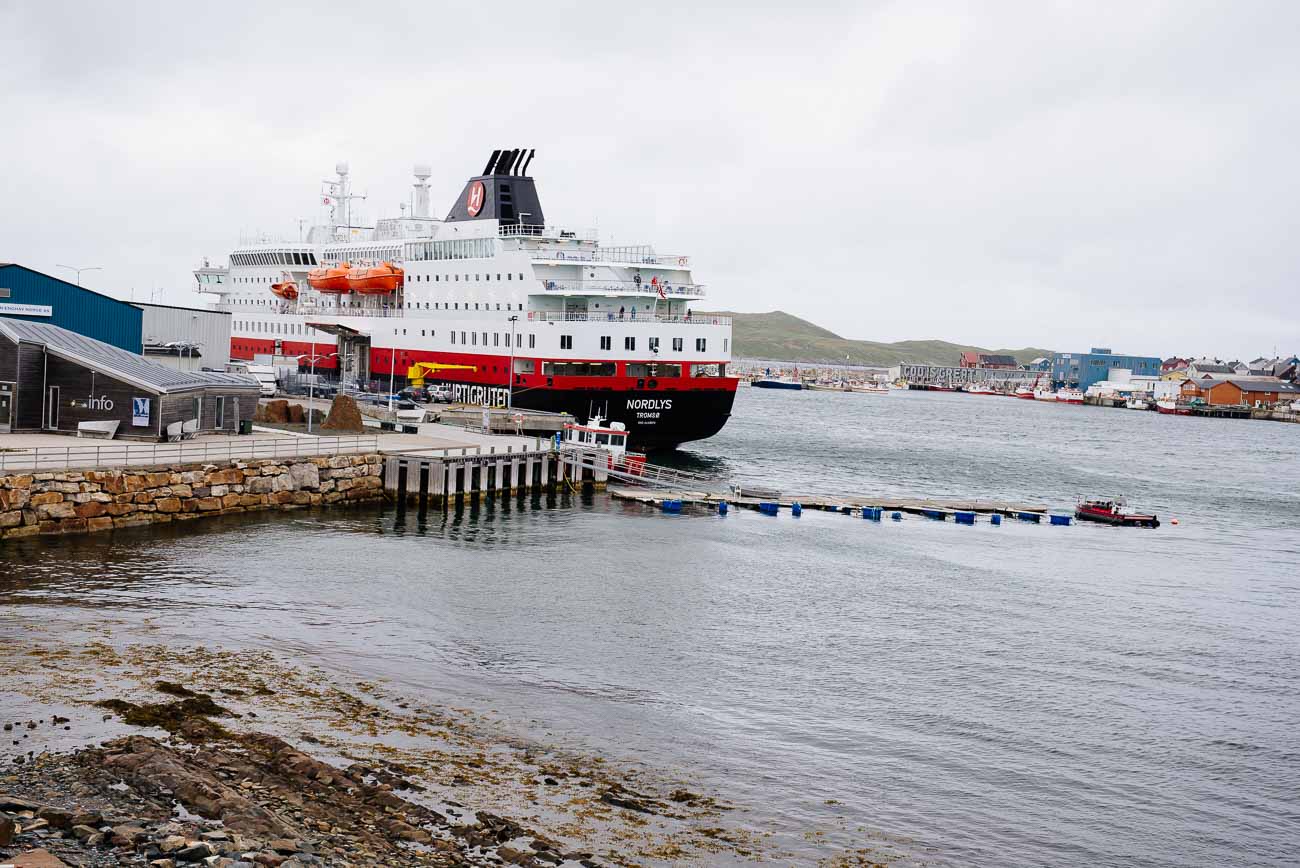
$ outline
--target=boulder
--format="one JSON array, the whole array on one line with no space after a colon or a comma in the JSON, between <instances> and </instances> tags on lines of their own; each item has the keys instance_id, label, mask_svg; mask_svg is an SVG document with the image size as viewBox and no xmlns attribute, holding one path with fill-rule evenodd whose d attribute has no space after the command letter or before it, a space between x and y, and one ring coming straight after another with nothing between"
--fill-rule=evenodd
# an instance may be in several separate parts
<instances>
[{"instance_id":1,"label":"boulder","mask_svg":"<svg viewBox=\"0 0 1300 868\"><path fill-rule=\"evenodd\" d=\"M351 396L339 394L334 399L325 422L321 426L322 430L341 432L360 433L364 431L364 427L362 417L356 402Z\"/></svg>"},{"instance_id":2,"label":"boulder","mask_svg":"<svg viewBox=\"0 0 1300 868\"><path fill-rule=\"evenodd\" d=\"M67 864L55 856L47 850L42 848L26 852L10 858L3 864L17 868L68 868Z\"/></svg>"},{"instance_id":3,"label":"boulder","mask_svg":"<svg viewBox=\"0 0 1300 868\"><path fill-rule=\"evenodd\" d=\"M279 399L269 401L261 405L258 409L263 410L265 421L272 423L286 424L289 420L289 405L287 400Z\"/></svg>"},{"instance_id":4,"label":"boulder","mask_svg":"<svg viewBox=\"0 0 1300 868\"><path fill-rule=\"evenodd\" d=\"M318 489L320 485L319 468L314 464L310 463L294 464L289 467L289 475L295 489Z\"/></svg>"},{"instance_id":5,"label":"boulder","mask_svg":"<svg viewBox=\"0 0 1300 868\"><path fill-rule=\"evenodd\" d=\"M288 407L288 420L290 424L305 424L305 415L303 406L300 404L293 404Z\"/></svg>"}]
</instances>

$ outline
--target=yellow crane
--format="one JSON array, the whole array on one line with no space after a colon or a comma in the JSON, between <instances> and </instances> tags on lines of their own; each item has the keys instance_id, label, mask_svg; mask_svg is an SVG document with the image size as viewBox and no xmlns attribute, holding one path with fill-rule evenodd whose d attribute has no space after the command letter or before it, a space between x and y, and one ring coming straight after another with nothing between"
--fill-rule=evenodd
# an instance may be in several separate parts
<instances>
[{"instance_id":1,"label":"yellow crane","mask_svg":"<svg viewBox=\"0 0 1300 868\"><path fill-rule=\"evenodd\" d=\"M446 371L458 370L463 371L477 371L477 366L423 362L419 362L410 366L407 373L408 385L415 387L423 386L425 377L429 375L434 375Z\"/></svg>"}]
</instances>

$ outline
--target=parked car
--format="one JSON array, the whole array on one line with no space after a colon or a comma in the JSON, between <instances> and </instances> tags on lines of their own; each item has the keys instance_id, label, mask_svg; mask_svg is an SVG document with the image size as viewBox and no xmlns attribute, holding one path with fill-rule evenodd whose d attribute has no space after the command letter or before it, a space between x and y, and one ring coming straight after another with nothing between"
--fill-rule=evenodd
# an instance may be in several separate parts
<instances>
[{"instance_id":1,"label":"parked car","mask_svg":"<svg viewBox=\"0 0 1300 868\"><path fill-rule=\"evenodd\" d=\"M449 387L443 386L436 386L426 390L430 396L430 400L439 403L452 403L453 399L453 392Z\"/></svg>"},{"instance_id":2,"label":"parked car","mask_svg":"<svg viewBox=\"0 0 1300 868\"><path fill-rule=\"evenodd\" d=\"M421 386L409 386L397 392L399 397L405 400L423 403L429 403L432 399L429 391L425 388Z\"/></svg>"}]
</instances>

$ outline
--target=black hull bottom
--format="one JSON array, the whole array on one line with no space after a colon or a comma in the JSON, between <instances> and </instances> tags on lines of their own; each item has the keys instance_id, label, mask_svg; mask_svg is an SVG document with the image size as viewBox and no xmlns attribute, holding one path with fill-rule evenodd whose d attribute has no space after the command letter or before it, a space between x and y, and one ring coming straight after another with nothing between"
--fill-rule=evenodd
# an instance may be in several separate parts
<instances>
[{"instance_id":1,"label":"black hull bottom","mask_svg":"<svg viewBox=\"0 0 1300 868\"><path fill-rule=\"evenodd\" d=\"M594 390L528 390L515 393L513 403L519 408L568 413L584 423L594 411L610 421L621 422L628 427L630 448L642 451L668 450L690 441L705 439L719 432L728 421L736 392L724 390L660 391L656 390L618 391Z\"/></svg>"},{"instance_id":2,"label":"black hull bottom","mask_svg":"<svg viewBox=\"0 0 1300 868\"><path fill-rule=\"evenodd\" d=\"M1076 511L1076 519L1082 521L1089 521L1113 526L1158 528L1161 524L1156 517L1121 517L1101 516Z\"/></svg>"}]
</instances>

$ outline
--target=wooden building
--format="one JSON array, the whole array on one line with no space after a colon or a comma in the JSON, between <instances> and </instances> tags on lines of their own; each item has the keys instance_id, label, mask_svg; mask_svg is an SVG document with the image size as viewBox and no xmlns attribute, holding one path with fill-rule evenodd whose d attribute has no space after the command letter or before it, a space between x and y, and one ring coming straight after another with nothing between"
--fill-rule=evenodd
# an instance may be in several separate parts
<instances>
[{"instance_id":1,"label":"wooden building","mask_svg":"<svg viewBox=\"0 0 1300 868\"><path fill-rule=\"evenodd\" d=\"M181 371L151 362L142 356L50 324L0 317L0 433L23 432L107 433L121 438L160 440L184 427L191 432L238 432L242 420L252 420L261 390L256 380L245 375Z\"/></svg>"},{"instance_id":2,"label":"wooden building","mask_svg":"<svg viewBox=\"0 0 1300 868\"><path fill-rule=\"evenodd\" d=\"M1258 404L1272 404L1300 399L1300 387L1294 383L1269 377L1237 377L1224 379L1213 378L1189 379L1183 382L1180 396L1185 400L1201 397L1210 406L1254 406Z\"/></svg>"}]
</instances>

